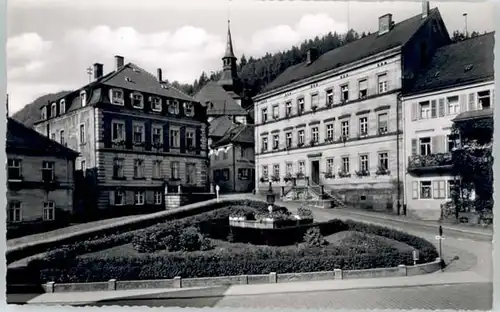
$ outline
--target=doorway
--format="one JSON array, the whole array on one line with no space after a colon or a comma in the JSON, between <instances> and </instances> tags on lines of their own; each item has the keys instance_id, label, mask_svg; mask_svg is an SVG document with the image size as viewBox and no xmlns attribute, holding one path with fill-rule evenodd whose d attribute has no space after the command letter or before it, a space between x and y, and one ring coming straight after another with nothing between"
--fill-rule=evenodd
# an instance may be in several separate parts
<instances>
[{"instance_id":1,"label":"doorway","mask_svg":"<svg viewBox=\"0 0 500 312\"><path fill-rule=\"evenodd\" d=\"M319 164L319 160L314 160L312 161L311 162L311 179L313 183L318 184L319 184L320 177Z\"/></svg>"}]
</instances>

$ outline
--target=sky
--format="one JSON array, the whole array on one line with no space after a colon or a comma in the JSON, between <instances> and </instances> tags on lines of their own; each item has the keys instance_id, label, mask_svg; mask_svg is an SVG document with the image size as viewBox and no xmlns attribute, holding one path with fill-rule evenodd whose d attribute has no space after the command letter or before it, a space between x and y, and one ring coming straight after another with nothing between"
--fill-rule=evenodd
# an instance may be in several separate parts
<instances>
[{"instance_id":1,"label":"sky","mask_svg":"<svg viewBox=\"0 0 500 312\"><path fill-rule=\"evenodd\" d=\"M379 16L391 12L395 23L420 13L422 5L420 1L378 2L306 1L210 0L28 0L10 0L8 5L7 71L10 115L43 94L74 89L88 83L89 79L86 69L96 62L104 64L104 74L113 70L114 55L122 55L126 62L132 62L154 74L157 68L162 68L164 79L190 84L204 71L208 74L221 68L226 39L228 18L230 18L234 49L238 59L243 54L248 58L289 49L305 40L336 31L345 32L349 27L359 32L376 30ZM455 30L464 30L466 24L462 13L467 13L468 31L494 31L493 4L486 2L447 2L430 2L431 7L438 7L450 34Z\"/></svg>"}]
</instances>

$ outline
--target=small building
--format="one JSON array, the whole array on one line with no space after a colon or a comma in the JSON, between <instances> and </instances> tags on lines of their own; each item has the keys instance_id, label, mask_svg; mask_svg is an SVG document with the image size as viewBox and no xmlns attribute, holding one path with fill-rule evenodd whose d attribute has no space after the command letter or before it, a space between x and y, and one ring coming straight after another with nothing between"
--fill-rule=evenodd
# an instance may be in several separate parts
<instances>
[{"instance_id":1,"label":"small building","mask_svg":"<svg viewBox=\"0 0 500 312\"><path fill-rule=\"evenodd\" d=\"M453 121L477 116L477 111L485 110L490 111L494 106L494 33L490 33L445 46L438 49L428 65L417 75L413 85L402 98L404 110L404 151L405 175L404 200L407 214L420 219L435 220L440 218L442 204L451 200L451 189L456 177L452 175L451 151L461 139L452 133Z\"/></svg>"},{"instance_id":2,"label":"small building","mask_svg":"<svg viewBox=\"0 0 500 312\"><path fill-rule=\"evenodd\" d=\"M25 126L12 118L8 118L6 140L7 168L7 229L20 226L27 225L27 229L43 223L59 223L63 224L69 222L74 212L74 177L75 163L78 153L40 134L34 130Z\"/></svg>"}]
</instances>

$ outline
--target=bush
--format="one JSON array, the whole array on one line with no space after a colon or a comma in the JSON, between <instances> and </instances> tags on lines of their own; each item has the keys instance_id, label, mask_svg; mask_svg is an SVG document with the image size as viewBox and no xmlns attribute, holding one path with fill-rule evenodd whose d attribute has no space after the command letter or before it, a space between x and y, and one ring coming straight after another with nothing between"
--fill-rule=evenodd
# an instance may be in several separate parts
<instances>
[{"instance_id":1,"label":"bush","mask_svg":"<svg viewBox=\"0 0 500 312\"><path fill-rule=\"evenodd\" d=\"M182 251L194 251L199 250L201 249L202 237L197 228L193 227L189 227L185 229L184 229L180 235L179 236L179 245Z\"/></svg>"},{"instance_id":2,"label":"bush","mask_svg":"<svg viewBox=\"0 0 500 312\"><path fill-rule=\"evenodd\" d=\"M305 207L299 207L298 210L298 216L304 219L309 218L313 218L313 215L311 210Z\"/></svg>"},{"instance_id":3,"label":"bush","mask_svg":"<svg viewBox=\"0 0 500 312\"><path fill-rule=\"evenodd\" d=\"M323 247L328 244L328 243L321 234L319 228L317 227L313 227L309 229L305 232L304 239L304 243L309 247L314 248L318 248Z\"/></svg>"}]
</instances>

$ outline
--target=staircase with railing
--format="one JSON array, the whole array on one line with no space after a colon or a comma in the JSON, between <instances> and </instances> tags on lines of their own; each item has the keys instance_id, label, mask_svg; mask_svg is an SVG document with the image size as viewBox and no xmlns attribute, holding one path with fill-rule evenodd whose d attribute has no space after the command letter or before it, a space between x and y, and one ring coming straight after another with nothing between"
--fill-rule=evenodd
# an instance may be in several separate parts
<instances>
[{"instance_id":1,"label":"staircase with railing","mask_svg":"<svg viewBox=\"0 0 500 312\"><path fill-rule=\"evenodd\" d=\"M346 206L343 200L339 196L335 194L334 190L331 187L325 186L323 188L323 196L333 201L334 207L340 208L344 208Z\"/></svg>"}]
</instances>

